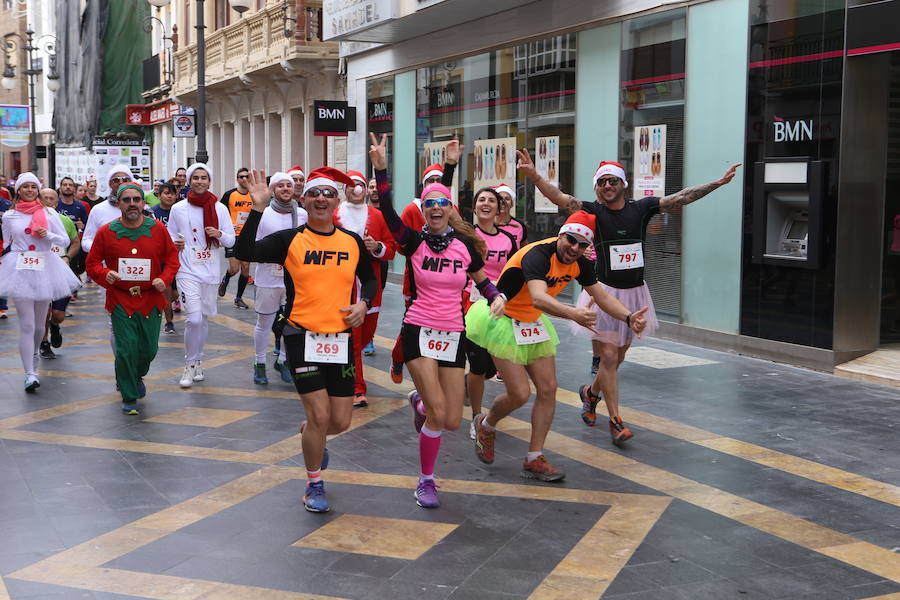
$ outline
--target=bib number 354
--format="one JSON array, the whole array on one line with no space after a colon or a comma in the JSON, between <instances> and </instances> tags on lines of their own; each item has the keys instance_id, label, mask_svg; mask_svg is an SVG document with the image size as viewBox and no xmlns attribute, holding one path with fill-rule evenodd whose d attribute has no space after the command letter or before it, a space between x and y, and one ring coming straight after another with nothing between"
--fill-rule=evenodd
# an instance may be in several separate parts
<instances>
[{"instance_id":1,"label":"bib number 354","mask_svg":"<svg viewBox=\"0 0 900 600\"><path fill-rule=\"evenodd\" d=\"M324 334L307 331L305 339L304 360L310 363L324 363L347 364L349 353L349 333L342 333Z\"/></svg>"},{"instance_id":2,"label":"bib number 354","mask_svg":"<svg viewBox=\"0 0 900 600\"><path fill-rule=\"evenodd\" d=\"M461 332L457 332L441 331L428 328L421 328L419 336L419 347L421 356L430 358L441 361L454 362L456 361Z\"/></svg>"}]
</instances>

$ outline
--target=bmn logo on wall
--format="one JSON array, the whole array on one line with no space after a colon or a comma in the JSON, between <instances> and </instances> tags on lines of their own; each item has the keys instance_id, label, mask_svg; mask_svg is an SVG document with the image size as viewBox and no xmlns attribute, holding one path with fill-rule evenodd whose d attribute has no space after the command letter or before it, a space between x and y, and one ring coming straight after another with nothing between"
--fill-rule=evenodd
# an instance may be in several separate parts
<instances>
[{"instance_id":1,"label":"bmn logo on wall","mask_svg":"<svg viewBox=\"0 0 900 600\"><path fill-rule=\"evenodd\" d=\"M789 121L775 115L773 124L774 128L774 142L784 142L807 141L813 139L813 120L799 120Z\"/></svg>"}]
</instances>

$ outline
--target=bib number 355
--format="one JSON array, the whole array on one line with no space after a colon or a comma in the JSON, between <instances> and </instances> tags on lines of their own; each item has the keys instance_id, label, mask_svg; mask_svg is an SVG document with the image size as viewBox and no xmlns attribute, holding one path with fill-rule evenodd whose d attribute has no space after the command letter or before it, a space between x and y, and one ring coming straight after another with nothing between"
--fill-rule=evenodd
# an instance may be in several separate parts
<instances>
[{"instance_id":1,"label":"bib number 355","mask_svg":"<svg viewBox=\"0 0 900 600\"><path fill-rule=\"evenodd\" d=\"M322 363L347 364L349 353L349 333L342 333L324 334L307 331L305 339L304 360L310 363Z\"/></svg>"}]
</instances>

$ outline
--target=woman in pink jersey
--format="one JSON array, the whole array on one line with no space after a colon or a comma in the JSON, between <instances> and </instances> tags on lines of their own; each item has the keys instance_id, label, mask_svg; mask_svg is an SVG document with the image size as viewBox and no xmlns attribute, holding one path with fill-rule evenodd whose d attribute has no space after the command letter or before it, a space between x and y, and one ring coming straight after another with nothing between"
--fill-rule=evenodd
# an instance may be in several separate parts
<instances>
[{"instance_id":1,"label":"woman in pink jersey","mask_svg":"<svg viewBox=\"0 0 900 600\"><path fill-rule=\"evenodd\" d=\"M503 199L494 188L486 187L475 193L474 212L476 223L475 230L478 236L484 240L487 247L487 253L485 257L484 272L491 281L496 281L507 261L518 248L516 238L512 233L496 226L495 222ZM471 439L475 439L474 419L481 411L485 380L492 378L496 373L496 368L487 350L467 339L466 348L466 356L469 362L469 372L466 377L466 387L472 410L473 418L469 433ZM469 283L467 309L482 296L473 282Z\"/></svg>"},{"instance_id":2,"label":"woman in pink jersey","mask_svg":"<svg viewBox=\"0 0 900 600\"><path fill-rule=\"evenodd\" d=\"M442 430L455 431L462 420L466 337L463 316L462 293L470 276L481 295L487 299L495 318L503 314L505 300L484 273L485 243L451 206L449 188L439 183L426 185L421 196L425 224L420 232L404 225L393 207L390 182L386 170L385 135L378 144L374 135L370 133L372 144L369 154L375 173L381 209L386 222L407 261L410 283L411 299L403 320L401 340L405 362L420 393L411 391L409 397L414 413L414 423L418 431L421 473L415 496L419 506L430 508L439 506L434 479L434 467L439 450Z\"/></svg>"}]
</instances>

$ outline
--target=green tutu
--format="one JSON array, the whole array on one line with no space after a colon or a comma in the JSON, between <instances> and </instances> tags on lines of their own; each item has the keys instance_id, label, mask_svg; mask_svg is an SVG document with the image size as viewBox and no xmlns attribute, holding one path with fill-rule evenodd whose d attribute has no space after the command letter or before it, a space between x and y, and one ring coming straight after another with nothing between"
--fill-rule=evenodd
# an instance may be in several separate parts
<instances>
[{"instance_id":1,"label":"green tutu","mask_svg":"<svg viewBox=\"0 0 900 600\"><path fill-rule=\"evenodd\" d=\"M497 320L492 319L486 300L482 299L471 306L465 317L466 333L467 338L487 350L490 355L522 365L529 365L537 359L548 356L555 356L559 340L554 327L546 315L542 314L540 319L552 339L534 344L520 345L516 343L512 319L506 316L502 316Z\"/></svg>"}]
</instances>

